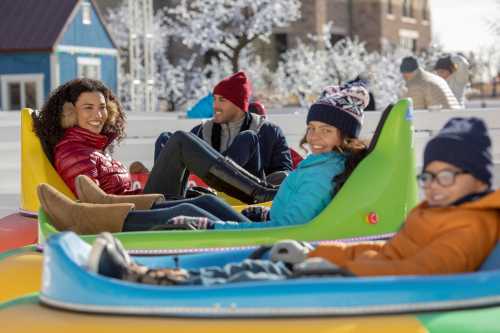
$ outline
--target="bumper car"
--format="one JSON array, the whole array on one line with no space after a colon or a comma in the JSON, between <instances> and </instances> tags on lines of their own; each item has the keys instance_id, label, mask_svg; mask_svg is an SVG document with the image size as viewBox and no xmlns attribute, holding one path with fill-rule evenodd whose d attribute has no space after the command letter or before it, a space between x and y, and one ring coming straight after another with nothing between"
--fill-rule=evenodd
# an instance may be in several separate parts
<instances>
[{"instance_id":1,"label":"bumper car","mask_svg":"<svg viewBox=\"0 0 500 333\"><path fill-rule=\"evenodd\" d=\"M91 247L75 234L64 232L50 238L45 249L42 288L41 292L0 304L0 319L6 331L35 330L62 332L70 329L75 332L119 330L125 332L139 329L143 332L155 332L167 329L179 329L184 332L207 331L269 332L285 328L291 332L309 330L325 332L499 332L498 317L500 313L500 265L498 259L499 245L477 272L461 274L429 276L346 277L314 276L278 281L243 282L212 286L158 286L139 284L109 278L86 271L85 264ZM183 268L195 268L241 261L253 252L248 250L234 250L230 252L182 255L176 259L172 256L136 257L135 261L151 266L174 267L178 261Z\"/></svg>"}]
</instances>

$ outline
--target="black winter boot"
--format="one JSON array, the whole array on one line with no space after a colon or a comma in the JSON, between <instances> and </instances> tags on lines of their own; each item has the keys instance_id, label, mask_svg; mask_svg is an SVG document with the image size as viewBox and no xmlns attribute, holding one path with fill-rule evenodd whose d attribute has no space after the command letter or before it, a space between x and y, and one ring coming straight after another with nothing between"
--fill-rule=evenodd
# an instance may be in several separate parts
<instances>
[{"instance_id":1,"label":"black winter boot","mask_svg":"<svg viewBox=\"0 0 500 333\"><path fill-rule=\"evenodd\" d=\"M267 183L247 171L230 159L225 157L220 157L210 167L207 174L204 175L203 180L210 186L248 204L260 203L273 200L278 190L278 188Z\"/></svg>"}]
</instances>

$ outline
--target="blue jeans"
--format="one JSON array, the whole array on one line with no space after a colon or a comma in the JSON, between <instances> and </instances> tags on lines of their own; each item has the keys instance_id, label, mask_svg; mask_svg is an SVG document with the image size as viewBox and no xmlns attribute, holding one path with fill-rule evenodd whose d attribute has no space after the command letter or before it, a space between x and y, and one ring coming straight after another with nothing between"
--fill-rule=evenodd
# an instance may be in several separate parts
<instances>
[{"instance_id":1,"label":"blue jeans","mask_svg":"<svg viewBox=\"0 0 500 333\"><path fill-rule=\"evenodd\" d=\"M202 285L206 286L247 281L260 281L281 280L285 280L291 277L292 273L283 262L274 262L267 260L255 260L247 259L238 263L228 264L222 267L207 267L195 270L189 270L189 277L187 281L179 284L184 285Z\"/></svg>"},{"instance_id":2,"label":"blue jeans","mask_svg":"<svg viewBox=\"0 0 500 333\"><path fill-rule=\"evenodd\" d=\"M154 205L151 210L144 210L132 211L128 214L123 226L123 231L144 231L166 223L170 219L181 215L199 217L207 217L211 222L222 221L249 222L248 218L236 211L224 201L212 195L204 195L196 198L170 201Z\"/></svg>"},{"instance_id":3,"label":"blue jeans","mask_svg":"<svg viewBox=\"0 0 500 333\"><path fill-rule=\"evenodd\" d=\"M157 204L153 206L153 209L158 209L175 207L181 204L190 204L204 210L217 217L218 221L224 221L247 222L251 221L246 217L240 213L234 210L231 205L230 205L223 200L213 195L203 195L198 197L187 199L169 201ZM186 214L182 214L182 215L190 216Z\"/></svg>"}]
</instances>

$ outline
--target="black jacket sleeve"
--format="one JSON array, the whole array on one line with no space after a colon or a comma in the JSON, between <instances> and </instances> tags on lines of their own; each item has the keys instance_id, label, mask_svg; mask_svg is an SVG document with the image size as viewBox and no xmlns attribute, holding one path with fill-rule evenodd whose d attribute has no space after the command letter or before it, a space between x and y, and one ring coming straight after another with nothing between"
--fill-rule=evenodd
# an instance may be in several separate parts
<instances>
[{"instance_id":1,"label":"black jacket sleeve","mask_svg":"<svg viewBox=\"0 0 500 333\"><path fill-rule=\"evenodd\" d=\"M289 147L283 132L280 127L272 124L266 124L266 130L268 138L263 141L267 143L272 143L271 147L269 147L270 151L268 152L270 160L268 165L265 169L265 173L268 175L274 172L279 171L292 171L292 161L290 152Z\"/></svg>"}]
</instances>

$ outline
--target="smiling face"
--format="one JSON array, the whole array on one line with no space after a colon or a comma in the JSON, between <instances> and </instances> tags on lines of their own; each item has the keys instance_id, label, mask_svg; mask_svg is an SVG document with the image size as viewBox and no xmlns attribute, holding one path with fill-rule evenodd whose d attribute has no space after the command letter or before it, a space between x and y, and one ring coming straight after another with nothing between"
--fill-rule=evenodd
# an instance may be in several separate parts
<instances>
[{"instance_id":1,"label":"smiling face","mask_svg":"<svg viewBox=\"0 0 500 333\"><path fill-rule=\"evenodd\" d=\"M488 186L468 173L460 173L462 170L448 163L440 161L433 161L427 165L424 171L436 175L444 171L448 171L456 173L454 181L451 185L447 186L440 185L438 181L434 178L434 180L425 186L423 188L427 202L432 207L445 207L466 196L471 194L483 192L487 190Z\"/></svg>"},{"instance_id":2,"label":"smiling face","mask_svg":"<svg viewBox=\"0 0 500 333\"><path fill-rule=\"evenodd\" d=\"M213 121L219 124L232 122L237 121L243 118L246 113L243 111L230 101L222 96L220 95L214 94L214 105L213 103L214 112Z\"/></svg>"},{"instance_id":3,"label":"smiling face","mask_svg":"<svg viewBox=\"0 0 500 333\"><path fill-rule=\"evenodd\" d=\"M318 121L310 121L307 126L306 140L313 154L318 154L327 152L331 152L333 149L341 144L342 140L340 131L335 127L325 123Z\"/></svg>"},{"instance_id":4,"label":"smiling face","mask_svg":"<svg viewBox=\"0 0 500 333\"><path fill-rule=\"evenodd\" d=\"M91 132L96 134L100 134L103 128L107 118L106 100L103 94L99 92L83 92L78 98L75 104L75 108L77 113L77 125L82 128L86 129Z\"/></svg>"}]
</instances>

